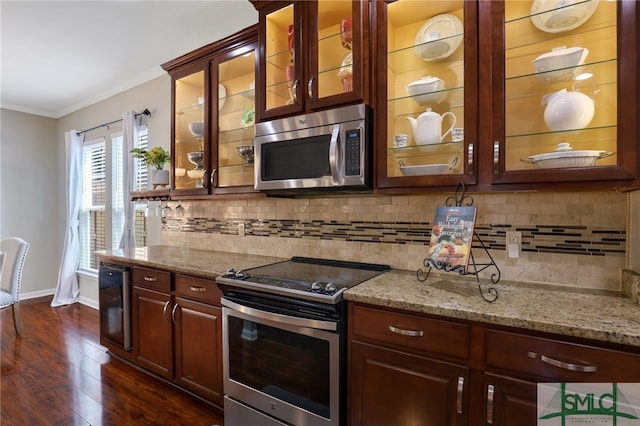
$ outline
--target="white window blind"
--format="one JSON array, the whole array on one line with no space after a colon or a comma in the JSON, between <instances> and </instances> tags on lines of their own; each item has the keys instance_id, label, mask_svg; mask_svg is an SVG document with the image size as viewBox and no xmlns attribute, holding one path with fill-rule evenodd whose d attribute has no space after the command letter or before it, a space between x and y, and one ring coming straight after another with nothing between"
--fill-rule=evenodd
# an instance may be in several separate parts
<instances>
[{"instance_id":1,"label":"white window blind","mask_svg":"<svg viewBox=\"0 0 640 426\"><path fill-rule=\"evenodd\" d=\"M124 143L122 133L111 135L109 140L102 138L85 142L83 149L82 167L83 171L83 186L82 201L79 220L80 256L79 269L97 273L98 265L97 256L93 254L95 251L117 249L119 245L124 224L124 204L125 200L123 180ZM146 246L146 218L144 214L145 205L136 204L135 225L137 246ZM147 189L147 166L141 161L135 161L136 168L132 176L135 181L135 188ZM140 131L138 146L146 148L148 144L148 133L146 128Z\"/></svg>"},{"instance_id":2,"label":"white window blind","mask_svg":"<svg viewBox=\"0 0 640 426\"><path fill-rule=\"evenodd\" d=\"M148 168L142 159L136 159L136 168L134 190L137 191L144 191L148 190ZM143 149L148 149L148 130L146 126L144 126L139 129L137 147Z\"/></svg>"}]
</instances>

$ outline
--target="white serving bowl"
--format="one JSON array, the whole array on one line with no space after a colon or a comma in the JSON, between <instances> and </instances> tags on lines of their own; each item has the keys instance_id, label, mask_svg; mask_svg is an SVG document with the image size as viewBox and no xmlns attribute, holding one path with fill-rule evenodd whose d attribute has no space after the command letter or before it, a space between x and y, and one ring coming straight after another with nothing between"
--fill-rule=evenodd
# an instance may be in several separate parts
<instances>
[{"instance_id":1,"label":"white serving bowl","mask_svg":"<svg viewBox=\"0 0 640 426\"><path fill-rule=\"evenodd\" d=\"M563 46L554 49L537 57L533 62L535 71L539 80L546 84L570 80L580 72L580 65L583 65L589 52L588 48L578 47L569 47Z\"/></svg>"},{"instance_id":2,"label":"white serving bowl","mask_svg":"<svg viewBox=\"0 0 640 426\"><path fill-rule=\"evenodd\" d=\"M406 86L407 93L411 96L413 100L421 106L425 106L430 104L442 102L446 97L445 85L443 80L437 77L430 76L426 76L413 82Z\"/></svg>"},{"instance_id":3,"label":"white serving bowl","mask_svg":"<svg viewBox=\"0 0 640 426\"><path fill-rule=\"evenodd\" d=\"M204 122L193 122L188 124L188 127L192 134L197 137L202 137L204 134Z\"/></svg>"},{"instance_id":4,"label":"white serving bowl","mask_svg":"<svg viewBox=\"0 0 640 426\"><path fill-rule=\"evenodd\" d=\"M204 174L204 170L202 169L190 169L192 170L187 170L187 174L190 178L195 179L200 179L202 178Z\"/></svg>"}]
</instances>

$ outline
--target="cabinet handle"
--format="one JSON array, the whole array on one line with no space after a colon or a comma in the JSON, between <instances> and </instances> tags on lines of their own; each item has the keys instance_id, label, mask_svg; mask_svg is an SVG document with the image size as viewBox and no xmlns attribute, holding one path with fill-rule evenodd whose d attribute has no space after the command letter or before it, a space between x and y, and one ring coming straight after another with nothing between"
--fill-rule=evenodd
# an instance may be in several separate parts
<instances>
[{"instance_id":1,"label":"cabinet handle","mask_svg":"<svg viewBox=\"0 0 640 426\"><path fill-rule=\"evenodd\" d=\"M493 424L493 416L494 394L494 385L488 385L487 390L487 419L486 419L488 424Z\"/></svg>"},{"instance_id":2,"label":"cabinet handle","mask_svg":"<svg viewBox=\"0 0 640 426\"><path fill-rule=\"evenodd\" d=\"M598 369L596 365L579 365L561 361L544 355L540 356L541 361L550 365L558 367L567 370L585 373L589 373L596 372Z\"/></svg>"},{"instance_id":3,"label":"cabinet handle","mask_svg":"<svg viewBox=\"0 0 640 426\"><path fill-rule=\"evenodd\" d=\"M499 168L500 148L500 142L498 141L494 141L493 163L494 174L497 175L499 174Z\"/></svg>"},{"instance_id":4,"label":"cabinet handle","mask_svg":"<svg viewBox=\"0 0 640 426\"><path fill-rule=\"evenodd\" d=\"M163 315L164 319L168 322L170 322L171 321L167 319L167 309L169 305L170 301L166 301L164 304L163 309Z\"/></svg>"},{"instance_id":5,"label":"cabinet handle","mask_svg":"<svg viewBox=\"0 0 640 426\"><path fill-rule=\"evenodd\" d=\"M464 377L459 376L458 380L457 391L457 398L456 402L457 414L462 414L462 404L464 389Z\"/></svg>"},{"instance_id":6,"label":"cabinet handle","mask_svg":"<svg viewBox=\"0 0 640 426\"><path fill-rule=\"evenodd\" d=\"M215 187L215 178L217 175L217 168L214 168L211 173L210 177L210 181L211 187Z\"/></svg>"},{"instance_id":7,"label":"cabinet handle","mask_svg":"<svg viewBox=\"0 0 640 426\"><path fill-rule=\"evenodd\" d=\"M396 326L389 325L388 327L389 331L393 332L393 333L405 336L414 337L420 337L424 336L424 332L421 330L407 330L395 327Z\"/></svg>"},{"instance_id":8,"label":"cabinet handle","mask_svg":"<svg viewBox=\"0 0 640 426\"><path fill-rule=\"evenodd\" d=\"M172 310L171 317L173 323L176 324L177 322L175 318L175 314L177 309L179 306L180 305L176 303L173 308Z\"/></svg>"},{"instance_id":9,"label":"cabinet handle","mask_svg":"<svg viewBox=\"0 0 640 426\"><path fill-rule=\"evenodd\" d=\"M299 81L298 79L295 79L294 82L292 89L291 88L292 92L293 102L296 103L297 103L297 89Z\"/></svg>"},{"instance_id":10,"label":"cabinet handle","mask_svg":"<svg viewBox=\"0 0 640 426\"><path fill-rule=\"evenodd\" d=\"M469 143L468 147L467 158L467 172L469 176L473 176L474 172L473 163L474 163L473 159L474 153L474 147L473 143Z\"/></svg>"},{"instance_id":11,"label":"cabinet handle","mask_svg":"<svg viewBox=\"0 0 640 426\"><path fill-rule=\"evenodd\" d=\"M307 90L308 88L308 96L311 101L313 101L313 82L314 78L313 76L309 78Z\"/></svg>"},{"instance_id":12,"label":"cabinet handle","mask_svg":"<svg viewBox=\"0 0 640 426\"><path fill-rule=\"evenodd\" d=\"M145 276L144 275L144 280L149 282L153 282L157 281L157 277Z\"/></svg>"},{"instance_id":13,"label":"cabinet handle","mask_svg":"<svg viewBox=\"0 0 640 426\"><path fill-rule=\"evenodd\" d=\"M206 287L196 286L190 286L190 290L194 292L205 292L207 291Z\"/></svg>"},{"instance_id":14,"label":"cabinet handle","mask_svg":"<svg viewBox=\"0 0 640 426\"><path fill-rule=\"evenodd\" d=\"M202 181L202 185L204 189L207 189L209 185L208 186L209 179L206 178L208 171L209 170L205 169L203 171Z\"/></svg>"}]
</instances>

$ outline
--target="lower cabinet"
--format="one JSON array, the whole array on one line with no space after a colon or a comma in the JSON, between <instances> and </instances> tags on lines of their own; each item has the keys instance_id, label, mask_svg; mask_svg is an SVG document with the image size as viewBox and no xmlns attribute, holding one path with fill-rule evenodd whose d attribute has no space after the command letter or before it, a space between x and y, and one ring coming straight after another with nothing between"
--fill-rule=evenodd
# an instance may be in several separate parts
<instances>
[{"instance_id":1,"label":"lower cabinet","mask_svg":"<svg viewBox=\"0 0 640 426\"><path fill-rule=\"evenodd\" d=\"M200 278L151 269L134 267L132 275L133 287L132 293L133 305L132 313L133 329L133 362L146 369L175 383L179 386L220 406L223 406L222 373L222 333L220 297L221 293L214 281Z\"/></svg>"},{"instance_id":2,"label":"lower cabinet","mask_svg":"<svg viewBox=\"0 0 640 426\"><path fill-rule=\"evenodd\" d=\"M349 303L349 425L407 425L534 426L538 424L538 383L609 383L640 382L640 348L607 344L513 328L457 320L355 303Z\"/></svg>"},{"instance_id":3,"label":"lower cabinet","mask_svg":"<svg viewBox=\"0 0 640 426\"><path fill-rule=\"evenodd\" d=\"M463 366L439 361L392 350L377 346L354 342L352 346L351 361L351 387L349 407L350 411L351 425L375 426L402 425L440 426L449 425L466 425L466 420L464 414L467 396L464 391L464 384L468 382L468 369Z\"/></svg>"}]
</instances>

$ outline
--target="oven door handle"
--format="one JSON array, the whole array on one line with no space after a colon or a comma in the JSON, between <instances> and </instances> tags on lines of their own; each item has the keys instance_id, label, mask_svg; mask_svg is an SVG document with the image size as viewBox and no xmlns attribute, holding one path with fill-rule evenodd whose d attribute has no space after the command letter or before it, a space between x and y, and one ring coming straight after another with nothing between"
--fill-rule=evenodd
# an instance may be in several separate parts
<instances>
[{"instance_id":1,"label":"oven door handle","mask_svg":"<svg viewBox=\"0 0 640 426\"><path fill-rule=\"evenodd\" d=\"M329 164L331 172L334 185L339 185L341 182L341 175L338 162L338 139L340 132L341 125L336 123L332 128L330 144L329 151Z\"/></svg>"},{"instance_id":2,"label":"oven door handle","mask_svg":"<svg viewBox=\"0 0 640 426\"><path fill-rule=\"evenodd\" d=\"M337 322L309 319L279 314L265 311L253 308L234 302L222 297L221 302L222 306L238 311L256 318L284 324L316 329L331 331L337 331Z\"/></svg>"}]
</instances>

